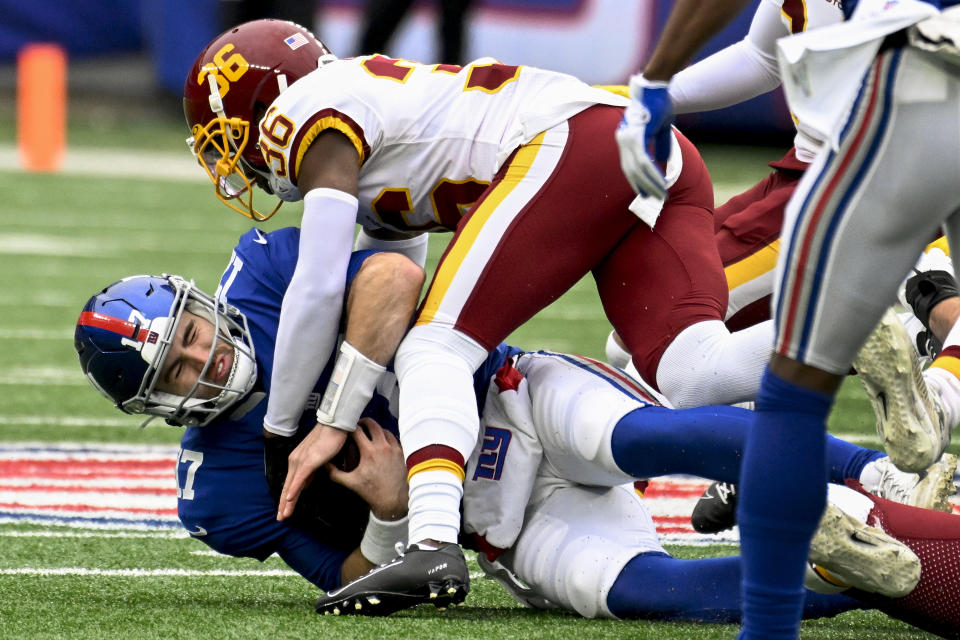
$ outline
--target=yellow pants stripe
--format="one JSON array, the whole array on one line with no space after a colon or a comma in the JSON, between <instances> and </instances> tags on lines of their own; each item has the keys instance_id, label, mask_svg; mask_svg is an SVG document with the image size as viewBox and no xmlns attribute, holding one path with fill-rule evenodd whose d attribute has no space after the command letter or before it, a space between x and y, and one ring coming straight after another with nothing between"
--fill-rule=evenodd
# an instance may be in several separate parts
<instances>
[{"instance_id":1,"label":"yellow pants stripe","mask_svg":"<svg viewBox=\"0 0 960 640\"><path fill-rule=\"evenodd\" d=\"M959 379L960 377L960 358L949 356L941 356L936 358L930 366L941 368L949 372Z\"/></svg>"},{"instance_id":2,"label":"yellow pants stripe","mask_svg":"<svg viewBox=\"0 0 960 640\"><path fill-rule=\"evenodd\" d=\"M737 262L725 267L725 273L728 284L728 289L732 290L739 286L751 281L764 274L775 270L780 248L780 240L778 239L758 251Z\"/></svg>"},{"instance_id":3,"label":"yellow pants stripe","mask_svg":"<svg viewBox=\"0 0 960 640\"><path fill-rule=\"evenodd\" d=\"M439 310L440 306L456 275L487 221L504 200L522 181L533 164L545 136L543 131L529 143L521 147L510 164L503 179L475 210L449 249L444 261L439 265L421 313L416 322L417 326L431 323Z\"/></svg>"}]
</instances>

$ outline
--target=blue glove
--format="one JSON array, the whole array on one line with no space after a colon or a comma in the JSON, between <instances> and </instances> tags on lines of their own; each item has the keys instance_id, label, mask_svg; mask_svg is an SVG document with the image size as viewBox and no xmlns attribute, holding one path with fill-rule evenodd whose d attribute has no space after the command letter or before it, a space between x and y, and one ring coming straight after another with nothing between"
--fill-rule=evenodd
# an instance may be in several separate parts
<instances>
[{"instance_id":1,"label":"blue glove","mask_svg":"<svg viewBox=\"0 0 960 640\"><path fill-rule=\"evenodd\" d=\"M671 145L671 125L673 118L672 104L667 90L668 82L651 82L639 74L631 77L629 84L631 103L625 110L623 118L616 132L616 138L619 146L621 167L632 188L642 196L664 199L666 195L666 185L663 172L655 163L665 163L669 156Z\"/></svg>"}]
</instances>

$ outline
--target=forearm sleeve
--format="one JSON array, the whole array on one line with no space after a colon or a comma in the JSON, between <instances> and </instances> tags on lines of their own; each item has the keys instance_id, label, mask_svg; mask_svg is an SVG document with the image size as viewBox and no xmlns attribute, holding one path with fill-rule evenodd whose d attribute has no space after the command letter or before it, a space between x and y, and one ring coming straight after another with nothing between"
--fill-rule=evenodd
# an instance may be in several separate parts
<instances>
[{"instance_id":1,"label":"forearm sleeve","mask_svg":"<svg viewBox=\"0 0 960 640\"><path fill-rule=\"evenodd\" d=\"M748 35L742 40L677 73L671 81L669 90L675 113L686 113L718 109L736 104L770 91L781 85L776 54L776 39L788 35L788 31L781 21L777 7L771 2L764 0L760 4L754 16Z\"/></svg>"},{"instance_id":2,"label":"forearm sleeve","mask_svg":"<svg viewBox=\"0 0 960 640\"><path fill-rule=\"evenodd\" d=\"M355 196L333 189L315 189L306 194L299 246L299 258L291 281L283 299L274 352L274 361L264 428L277 435L288 436L295 432L309 395L334 350L342 311L347 268L349 261L358 205Z\"/></svg>"}]
</instances>

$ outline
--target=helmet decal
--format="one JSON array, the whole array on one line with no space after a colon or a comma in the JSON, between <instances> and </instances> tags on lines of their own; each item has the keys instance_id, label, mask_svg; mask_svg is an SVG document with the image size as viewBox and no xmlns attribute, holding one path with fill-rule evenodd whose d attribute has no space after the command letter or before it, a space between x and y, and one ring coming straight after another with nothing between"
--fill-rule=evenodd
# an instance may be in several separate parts
<instances>
[{"instance_id":1,"label":"helmet decal","mask_svg":"<svg viewBox=\"0 0 960 640\"><path fill-rule=\"evenodd\" d=\"M135 323L92 311L83 311L78 320L78 325L92 327L112 332L121 335L121 342L139 350L143 347L144 343L155 344L159 337L158 333L147 328L143 328L140 322ZM135 309L130 316L138 315Z\"/></svg>"},{"instance_id":2,"label":"helmet decal","mask_svg":"<svg viewBox=\"0 0 960 640\"><path fill-rule=\"evenodd\" d=\"M305 36L301 32L297 32L283 40L289 46L291 50L296 50L301 47L309 44L309 42Z\"/></svg>"},{"instance_id":3,"label":"helmet decal","mask_svg":"<svg viewBox=\"0 0 960 640\"><path fill-rule=\"evenodd\" d=\"M236 52L225 59L224 57L235 49L235 44L227 43L213 55L213 61L204 65L200 70L196 83L203 86L205 77L209 74L215 80L217 87L217 94L222 100L229 91L231 82L238 82L248 70L249 65L240 53Z\"/></svg>"}]
</instances>

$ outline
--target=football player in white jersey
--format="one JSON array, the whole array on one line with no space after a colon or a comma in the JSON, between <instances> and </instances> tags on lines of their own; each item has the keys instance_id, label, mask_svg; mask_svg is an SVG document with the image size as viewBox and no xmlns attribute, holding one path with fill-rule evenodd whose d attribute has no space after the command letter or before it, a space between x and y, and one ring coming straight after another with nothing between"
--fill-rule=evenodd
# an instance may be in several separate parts
<instances>
[{"instance_id":1,"label":"football player in white jersey","mask_svg":"<svg viewBox=\"0 0 960 640\"><path fill-rule=\"evenodd\" d=\"M809 164L823 145L823 138L801 120L795 120L797 131L792 149L782 158L769 164L774 170L756 185L718 206L715 212L716 240L728 282L729 294L725 322L730 331L737 331L770 319L775 269L781 242L780 236L786 205ZM849 8L850 3L826 1L763 0L757 7L747 34L742 40L678 72L671 80L667 89L674 112L679 114L723 108L746 100L781 86L776 43L779 38L839 23L844 19L843 5ZM924 378L950 415L960 418L960 389L954 375L941 375L946 369L942 360ZM923 271L944 269L946 241L942 238L930 244L915 268ZM613 332L607 344L608 361L622 368L629 368L629 355ZM688 379L695 363L684 364L677 359L668 359L681 367L680 371L659 370L662 378ZM930 335L929 324L903 315L913 335L925 331ZM888 418L880 411L877 417L881 426ZM922 346L924 338L913 336L910 340ZM615 87L623 95L629 94L625 87ZM936 356L924 347L921 355ZM954 425L957 421L951 417L947 422Z\"/></svg>"},{"instance_id":2,"label":"football player in white jersey","mask_svg":"<svg viewBox=\"0 0 960 640\"><path fill-rule=\"evenodd\" d=\"M731 353L709 379L724 383L700 387L711 403L735 402L753 394L770 342L754 335L732 336L721 323L728 292L713 237L713 195L708 173L695 148L678 131L669 132L668 188L660 198L637 198L619 170L613 133L628 101L561 74L484 59L464 67L420 64L373 55L338 61L308 30L282 21L254 21L225 32L202 52L186 79L184 107L194 138L192 146L226 204L256 219L272 214L253 202L254 182L284 200L304 200L300 261L283 305L265 430L276 435L291 435L309 389L333 344L343 271L357 222L363 226L358 245L401 248L423 262L426 231L454 231L415 321L396 357L403 411L399 428L410 473L410 556L456 542L464 466L480 428L469 382L474 369L501 340L589 272L595 278L606 314L628 346L638 370L655 383L665 358L697 359L701 353ZM346 343L339 354L332 383L318 415L322 423L291 456L290 471L278 517L286 517L310 473L333 455L353 428L360 396L354 391L380 372ZM667 352L677 339L687 346ZM377 574L390 581L393 571Z\"/></svg>"},{"instance_id":3,"label":"football player in white jersey","mask_svg":"<svg viewBox=\"0 0 960 640\"><path fill-rule=\"evenodd\" d=\"M769 163L774 170L758 184L715 208L718 247L728 279L730 293L725 320L730 330L737 330L770 318L769 304L784 209L803 172L823 143L800 122L796 122L797 132L793 148L782 159ZM666 88L674 114L681 114L725 108L776 89L781 83L776 50L776 39L792 34L841 22L844 16L839 4L828 0L762 0L757 7L748 32L743 39L676 73ZM612 335L610 345L616 350L618 338ZM644 76L632 79L635 86Z\"/></svg>"},{"instance_id":4,"label":"football player in white jersey","mask_svg":"<svg viewBox=\"0 0 960 640\"><path fill-rule=\"evenodd\" d=\"M830 145L806 173L788 205L784 248L779 257L774 312L776 331L774 355L758 396L755 424L745 450L738 515L744 557L742 638L796 638L803 599L801 579L808 542L824 505L823 431L834 396L856 353L889 304L909 267L943 223L950 238L960 194L956 189L958 75L950 63L958 56L956 20L936 16L939 6L907 0L880 2L860 1L851 21L785 38L777 45L791 111ZM641 193L662 190L662 175L653 160L662 156L662 132L671 121L667 82L742 1L730 0L709 5L680 0L643 76L632 82L634 100L619 131L623 169ZM949 428L922 386L912 383L918 374L897 377L895 412L909 415L902 429L884 436L916 451L910 466L917 468L940 455L949 440ZM936 145L921 143L932 121L938 126ZM787 468L770 464L789 451ZM925 167L902 178L904 167ZM849 16L856 2L844 2L843 10Z\"/></svg>"}]
</instances>

